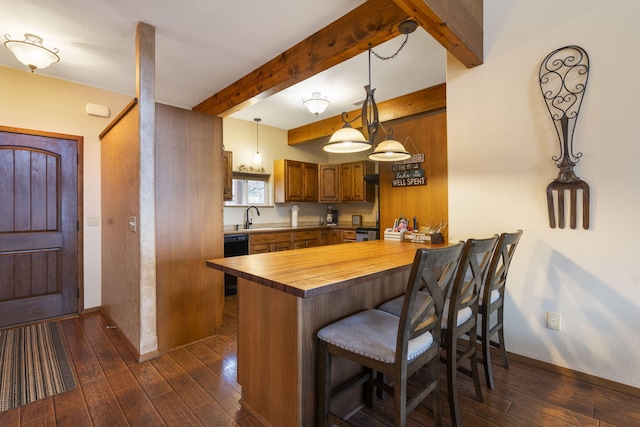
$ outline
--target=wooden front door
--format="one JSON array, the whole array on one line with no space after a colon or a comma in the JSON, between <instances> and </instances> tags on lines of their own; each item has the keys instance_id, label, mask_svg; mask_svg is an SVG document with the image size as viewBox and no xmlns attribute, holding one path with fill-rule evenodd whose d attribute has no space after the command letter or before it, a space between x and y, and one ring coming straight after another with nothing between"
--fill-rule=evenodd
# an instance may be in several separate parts
<instances>
[{"instance_id":1,"label":"wooden front door","mask_svg":"<svg viewBox=\"0 0 640 427\"><path fill-rule=\"evenodd\" d=\"M78 152L83 139L43 133L0 128L0 327L19 324L78 312L78 291L79 235Z\"/></svg>"}]
</instances>

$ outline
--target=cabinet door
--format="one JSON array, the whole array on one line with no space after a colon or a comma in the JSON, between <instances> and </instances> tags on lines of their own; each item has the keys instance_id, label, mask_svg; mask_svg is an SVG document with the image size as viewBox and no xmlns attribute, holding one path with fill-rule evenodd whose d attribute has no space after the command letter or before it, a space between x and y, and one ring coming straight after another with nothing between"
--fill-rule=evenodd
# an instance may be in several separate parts
<instances>
[{"instance_id":1,"label":"cabinet door","mask_svg":"<svg viewBox=\"0 0 640 427\"><path fill-rule=\"evenodd\" d=\"M353 190L353 201L364 201L366 197L366 184L364 180L364 162L358 162L352 164L352 178L353 182L352 186Z\"/></svg>"},{"instance_id":2,"label":"cabinet door","mask_svg":"<svg viewBox=\"0 0 640 427\"><path fill-rule=\"evenodd\" d=\"M318 171L319 191L319 202L340 202L340 173L338 165L319 165Z\"/></svg>"},{"instance_id":3,"label":"cabinet door","mask_svg":"<svg viewBox=\"0 0 640 427\"><path fill-rule=\"evenodd\" d=\"M292 246L291 242L279 242L273 244L272 251L282 251L291 250Z\"/></svg>"},{"instance_id":4,"label":"cabinet door","mask_svg":"<svg viewBox=\"0 0 640 427\"><path fill-rule=\"evenodd\" d=\"M312 202L318 202L318 168L317 164L313 163L302 163L302 186L303 190L302 199L303 201Z\"/></svg>"},{"instance_id":5,"label":"cabinet door","mask_svg":"<svg viewBox=\"0 0 640 427\"><path fill-rule=\"evenodd\" d=\"M341 239L342 243L351 242L355 242L356 240L356 231L354 230L342 230L341 235Z\"/></svg>"},{"instance_id":6,"label":"cabinet door","mask_svg":"<svg viewBox=\"0 0 640 427\"><path fill-rule=\"evenodd\" d=\"M223 200L226 201L232 200L232 151L223 151L223 163L222 167L223 171Z\"/></svg>"},{"instance_id":7,"label":"cabinet door","mask_svg":"<svg viewBox=\"0 0 640 427\"><path fill-rule=\"evenodd\" d=\"M260 243L262 244L254 244L250 245L250 254L265 253L270 252L270 249L269 244L265 243Z\"/></svg>"},{"instance_id":8,"label":"cabinet door","mask_svg":"<svg viewBox=\"0 0 640 427\"><path fill-rule=\"evenodd\" d=\"M339 190L340 201L353 201L353 164L351 163L340 164L340 179L339 177L340 192Z\"/></svg>"},{"instance_id":9,"label":"cabinet door","mask_svg":"<svg viewBox=\"0 0 640 427\"><path fill-rule=\"evenodd\" d=\"M374 172L375 166L372 162L364 161L346 163L340 165L340 201L350 202L352 201L359 202L364 201L369 202L373 202L375 198L375 187L364 180L364 176Z\"/></svg>"},{"instance_id":10,"label":"cabinet door","mask_svg":"<svg viewBox=\"0 0 640 427\"><path fill-rule=\"evenodd\" d=\"M285 160L285 201L304 201L303 176L303 162Z\"/></svg>"}]
</instances>

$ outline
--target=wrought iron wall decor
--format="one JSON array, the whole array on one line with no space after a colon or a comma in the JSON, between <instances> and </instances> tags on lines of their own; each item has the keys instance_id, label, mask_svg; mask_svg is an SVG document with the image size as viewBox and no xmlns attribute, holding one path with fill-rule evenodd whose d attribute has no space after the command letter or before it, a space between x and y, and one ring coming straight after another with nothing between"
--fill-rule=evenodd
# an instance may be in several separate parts
<instances>
[{"instance_id":1,"label":"wrought iron wall decor","mask_svg":"<svg viewBox=\"0 0 640 427\"><path fill-rule=\"evenodd\" d=\"M553 51L543 60L540 68L539 77L540 88L558 135L560 151L560 155L551 157L560 170L556 179L547 186L546 192L550 227L555 229L557 211L557 224L560 229L565 228L565 191L569 191L570 221L570 227L575 230L577 215L577 197L578 191L582 191L582 224L584 229L589 229L589 185L575 174L574 167L582 157L582 152L573 153L573 136L577 119L588 80L589 66L589 58L585 50L577 46L567 46ZM553 201L557 199L557 210Z\"/></svg>"}]
</instances>

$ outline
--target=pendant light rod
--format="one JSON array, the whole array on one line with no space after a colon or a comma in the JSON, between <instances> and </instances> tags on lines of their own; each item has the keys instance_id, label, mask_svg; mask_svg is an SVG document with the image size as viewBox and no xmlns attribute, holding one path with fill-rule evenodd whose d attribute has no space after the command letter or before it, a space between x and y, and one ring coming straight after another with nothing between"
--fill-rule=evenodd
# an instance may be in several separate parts
<instances>
[{"instance_id":1,"label":"pendant light rod","mask_svg":"<svg viewBox=\"0 0 640 427\"><path fill-rule=\"evenodd\" d=\"M259 152L259 123L261 122L261 118L253 118L256 123L256 152L254 155L253 159L253 163L258 166L261 165L262 161L262 157L260 153Z\"/></svg>"}]
</instances>

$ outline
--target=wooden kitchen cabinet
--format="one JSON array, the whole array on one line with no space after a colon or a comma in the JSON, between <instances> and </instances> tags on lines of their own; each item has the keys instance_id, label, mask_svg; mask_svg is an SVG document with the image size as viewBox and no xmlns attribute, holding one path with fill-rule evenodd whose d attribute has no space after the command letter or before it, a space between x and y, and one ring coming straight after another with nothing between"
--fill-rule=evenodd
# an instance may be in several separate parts
<instances>
[{"instance_id":1,"label":"wooden kitchen cabinet","mask_svg":"<svg viewBox=\"0 0 640 427\"><path fill-rule=\"evenodd\" d=\"M223 170L223 201L231 201L233 196L232 191L232 186L233 174L232 169L233 165L232 156L232 152L224 150L223 153L222 172Z\"/></svg>"},{"instance_id":2,"label":"wooden kitchen cabinet","mask_svg":"<svg viewBox=\"0 0 640 427\"><path fill-rule=\"evenodd\" d=\"M340 201L340 167L336 164L322 164L318 166L318 173L319 193L318 191L319 202L323 203L338 202Z\"/></svg>"},{"instance_id":3,"label":"wooden kitchen cabinet","mask_svg":"<svg viewBox=\"0 0 640 427\"><path fill-rule=\"evenodd\" d=\"M274 161L274 198L276 203L295 202L318 202L318 165L314 163L310 163L283 159Z\"/></svg>"},{"instance_id":4,"label":"wooden kitchen cabinet","mask_svg":"<svg viewBox=\"0 0 640 427\"><path fill-rule=\"evenodd\" d=\"M364 179L364 175L375 173L375 166L373 162L365 161L357 161L348 163L340 164L339 185L339 193L340 201L345 202L374 202L375 198L375 188L373 184L369 184Z\"/></svg>"},{"instance_id":5,"label":"wooden kitchen cabinet","mask_svg":"<svg viewBox=\"0 0 640 427\"><path fill-rule=\"evenodd\" d=\"M288 250L292 249L292 232L277 232L275 233L268 233L250 234L250 242L249 253L252 254Z\"/></svg>"},{"instance_id":6,"label":"wooden kitchen cabinet","mask_svg":"<svg viewBox=\"0 0 640 427\"><path fill-rule=\"evenodd\" d=\"M313 247L322 245L322 236L320 231L316 230L308 230L304 231L297 231L293 232L293 249L306 248Z\"/></svg>"}]
</instances>

